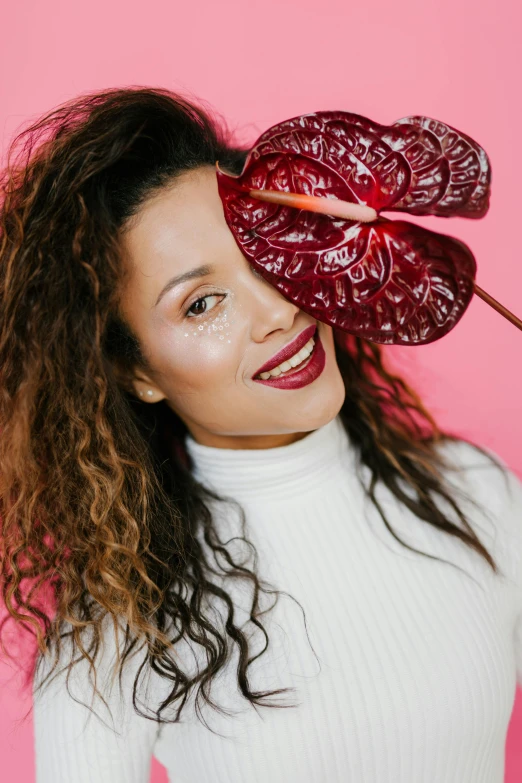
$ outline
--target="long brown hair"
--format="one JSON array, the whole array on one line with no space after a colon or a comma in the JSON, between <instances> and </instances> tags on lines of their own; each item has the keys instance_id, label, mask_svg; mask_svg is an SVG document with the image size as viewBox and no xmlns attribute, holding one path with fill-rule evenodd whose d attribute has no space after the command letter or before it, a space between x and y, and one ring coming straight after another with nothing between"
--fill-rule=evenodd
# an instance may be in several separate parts
<instances>
[{"instance_id":1,"label":"long brown hair","mask_svg":"<svg viewBox=\"0 0 522 783\"><path fill-rule=\"evenodd\" d=\"M125 648L117 660L119 673L134 646L142 640L150 667L174 684L154 716L160 722L176 722L194 685L209 704L208 685L229 659L228 637L239 647L238 686L251 705L274 706L261 700L284 691L252 692L248 685L249 646L247 636L234 624L232 598L212 577L217 568L230 579L246 579L254 585L250 619L269 639L259 619L258 591L272 592L253 570L236 563L217 531L208 503L221 498L195 481L183 441L188 428L164 402L152 405L140 402L121 381L122 373L148 365L135 336L120 317L117 303L125 273L118 243L119 233L148 197L182 173L219 160L222 167L239 174L248 150L233 145L231 132L208 111L165 89L127 88L86 95L62 105L20 133L11 146L2 182L0 265L0 540L2 597L8 618L34 635L40 658L55 649L54 664L41 689L59 663L62 638L68 637L73 651L95 668L104 618L117 618L125 624ZM422 521L466 543L497 572L497 566L469 524L445 482L446 463L438 445L459 438L441 431L412 388L383 364L383 347L334 330L337 359L347 392L339 415L361 463L369 467L372 479L364 489L393 533L374 492L380 481ZM173 618L181 636L203 646L209 666L193 678L179 668L167 630ZM223 600L228 610L224 634L203 611L209 595ZM448 501L464 529L444 517L435 499ZM160 714L175 701L181 701L173 721ZM46 590L51 592L52 612L41 600ZM202 532L207 550L195 533ZM88 630L92 643L84 645Z\"/></svg>"}]
</instances>

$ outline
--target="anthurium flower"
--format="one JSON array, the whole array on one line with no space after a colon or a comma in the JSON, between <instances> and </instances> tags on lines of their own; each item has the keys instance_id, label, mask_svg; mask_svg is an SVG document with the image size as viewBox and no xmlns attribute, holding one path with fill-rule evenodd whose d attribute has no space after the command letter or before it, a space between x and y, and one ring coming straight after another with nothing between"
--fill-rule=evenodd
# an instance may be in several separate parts
<instances>
[{"instance_id":1,"label":"anthurium flower","mask_svg":"<svg viewBox=\"0 0 522 783\"><path fill-rule=\"evenodd\" d=\"M487 154L474 140L442 122L421 116L404 118L387 127L355 114L341 111L323 111L292 118L265 130L250 150L240 176L229 175L216 165L218 188L228 226L244 255L262 276L305 312L336 328L382 344L424 345L446 335L459 321L478 289L475 283L477 265L471 250L461 241L405 221L382 218L381 211L440 216L482 218L489 208L491 172ZM328 200L347 202L371 216L347 218L327 214ZM301 201L292 196L295 206L262 200L271 194L301 194ZM325 203L324 212L311 211L320 198ZM309 208L297 207L308 196Z\"/></svg>"}]
</instances>

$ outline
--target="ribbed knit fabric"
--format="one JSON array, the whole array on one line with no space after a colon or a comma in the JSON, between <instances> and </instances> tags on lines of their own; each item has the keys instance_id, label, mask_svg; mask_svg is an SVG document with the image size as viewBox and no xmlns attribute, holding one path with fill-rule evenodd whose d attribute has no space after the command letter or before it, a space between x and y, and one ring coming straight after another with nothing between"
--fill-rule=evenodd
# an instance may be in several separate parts
<instances>
[{"instance_id":1,"label":"ribbed knit fabric","mask_svg":"<svg viewBox=\"0 0 522 783\"><path fill-rule=\"evenodd\" d=\"M299 705L282 709L250 706L238 691L236 671L239 655L235 644L231 662L217 677L209 694L218 706L236 712L235 717L221 716L200 701L203 716L213 733L195 716L192 697L184 708L180 723L161 726L135 714L131 701L131 685L141 657L124 670L123 697L108 687L103 691L111 709L114 725L98 700L91 705L104 722L72 700L60 676L34 702L37 783L147 783L152 754L167 768L170 783L503 783L505 742L518 682L522 684L522 482L509 470L506 482L499 470L465 443L440 447L460 470L447 475L453 487L468 492L479 508L456 496L473 527L503 572L496 576L484 560L463 543L420 520L380 484L376 495L393 531L411 546L446 562L411 552L394 539L360 484L369 484L370 470L359 464L339 417L288 446L260 450L230 450L205 446L186 438L196 478L219 493L239 501L246 514L245 536L258 550L257 574L272 587L283 591L274 608L259 618L269 636L269 647L247 670L251 690L260 691L292 686L296 691L269 697L270 702ZM263 649L266 639L249 619L252 584L231 579L221 582L232 595L236 609L234 620L251 637L251 657ZM232 502L211 506L223 542L241 534L240 516ZM71 693L89 704L92 692L84 667L77 666L71 677ZM155 708L170 689L155 675L140 702ZM253 566L253 555L240 540L227 545L239 562ZM102 676L115 648L110 634L99 670ZM226 606L216 599L213 604L216 620L225 626ZM193 673L188 645L178 651ZM263 609L272 606L276 596L260 595ZM198 663L207 660L195 643L191 648ZM452 508L441 503L441 509L460 525Z\"/></svg>"}]
</instances>

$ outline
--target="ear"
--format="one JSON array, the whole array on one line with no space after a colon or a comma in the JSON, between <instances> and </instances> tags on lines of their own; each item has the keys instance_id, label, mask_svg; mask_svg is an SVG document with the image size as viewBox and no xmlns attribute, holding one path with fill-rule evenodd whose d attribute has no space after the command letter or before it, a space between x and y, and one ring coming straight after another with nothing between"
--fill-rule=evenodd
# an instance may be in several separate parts
<instances>
[{"instance_id":1,"label":"ear","mask_svg":"<svg viewBox=\"0 0 522 783\"><path fill-rule=\"evenodd\" d=\"M133 394L139 399L143 401L156 403L165 398L165 395L143 370L138 370L134 373L125 369L116 361L113 365L115 375L119 384L129 392Z\"/></svg>"}]
</instances>

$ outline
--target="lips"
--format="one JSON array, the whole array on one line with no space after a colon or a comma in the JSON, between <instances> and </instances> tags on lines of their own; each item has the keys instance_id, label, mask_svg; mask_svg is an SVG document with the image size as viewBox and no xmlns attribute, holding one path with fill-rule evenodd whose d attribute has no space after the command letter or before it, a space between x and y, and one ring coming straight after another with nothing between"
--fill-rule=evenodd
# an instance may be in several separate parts
<instances>
[{"instance_id":1,"label":"lips","mask_svg":"<svg viewBox=\"0 0 522 783\"><path fill-rule=\"evenodd\" d=\"M277 366L291 357L304 347L304 345L316 334L317 324L312 324L301 332L301 333L272 357L253 374L254 378L262 373L270 371Z\"/></svg>"}]
</instances>

